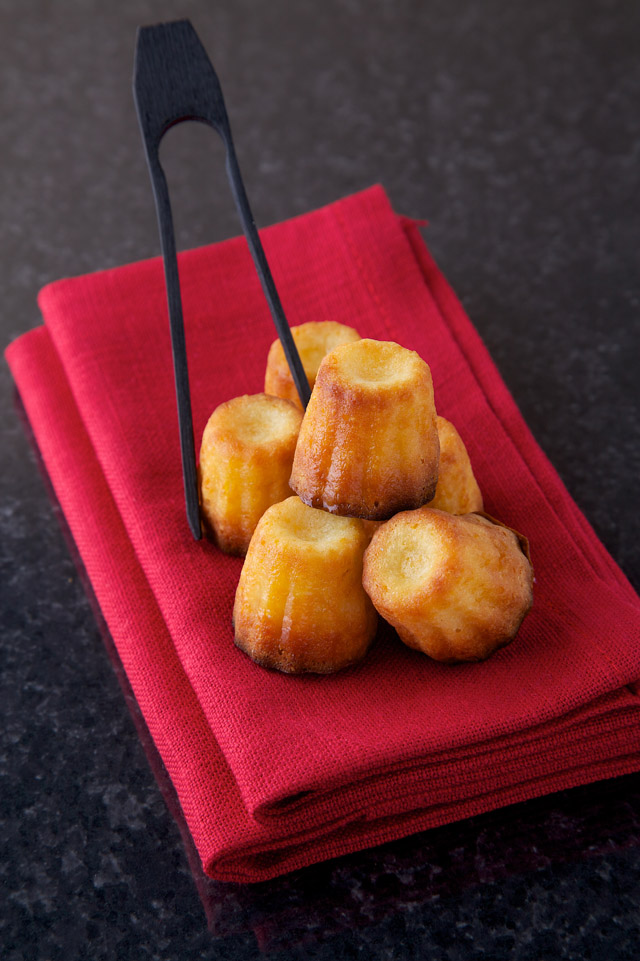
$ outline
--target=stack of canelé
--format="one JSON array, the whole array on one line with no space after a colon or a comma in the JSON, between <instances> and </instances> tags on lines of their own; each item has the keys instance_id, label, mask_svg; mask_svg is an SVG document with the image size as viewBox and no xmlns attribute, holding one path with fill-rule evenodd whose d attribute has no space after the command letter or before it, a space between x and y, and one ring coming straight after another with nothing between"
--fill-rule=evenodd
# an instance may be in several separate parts
<instances>
[{"instance_id":1,"label":"stack of canel\u00e9","mask_svg":"<svg viewBox=\"0 0 640 961\"><path fill-rule=\"evenodd\" d=\"M436 414L430 368L417 354L395 343L364 339L352 328L333 322L316 322L291 328L312 392L306 412L302 412L280 342L275 340L267 359L264 394L239 396L220 405L211 415L202 438L199 472L202 511L207 532L224 552L246 555L237 590L233 616L236 645L261 665L289 673L331 673L361 661L375 637L379 614L394 627L403 643L443 662L482 660L514 638L532 602L533 574L525 538L482 512L484 503L464 444L453 424Z\"/></svg>"}]
</instances>

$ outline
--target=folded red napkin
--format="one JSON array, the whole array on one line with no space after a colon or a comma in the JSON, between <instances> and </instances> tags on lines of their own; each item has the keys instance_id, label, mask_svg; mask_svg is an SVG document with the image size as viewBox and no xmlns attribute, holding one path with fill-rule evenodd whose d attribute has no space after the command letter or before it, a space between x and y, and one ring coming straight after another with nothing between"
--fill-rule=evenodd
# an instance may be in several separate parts
<instances>
[{"instance_id":1,"label":"folded red napkin","mask_svg":"<svg viewBox=\"0 0 640 961\"><path fill-rule=\"evenodd\" d=\"M290 324L333 318L355 326L363 336L392 340L419 352L432 367L438 410L456 424L468 448L488 512L529 536L536 575L534 606L515 641L485 663L445 667L403 646L391 630L384 630L364 663L336 676L285 676L256 666L234 646L230 615L241 562L192 539L185 518L164 281L159 259L51 284L39 297L46 324L10 345L7 356L53 484L152 736L169 771L207 874L223 880L252 881L536 795L640 768L640 600L591 530L525 425L477 334L427 252L415 223L395 215L382 188L376 187L263 231L264 244ZM275 334L245 242L240 238L180 255L180 269L197 440L213 407L232 396L262 390L267 349Z\"/></svg>"}]
</instances>

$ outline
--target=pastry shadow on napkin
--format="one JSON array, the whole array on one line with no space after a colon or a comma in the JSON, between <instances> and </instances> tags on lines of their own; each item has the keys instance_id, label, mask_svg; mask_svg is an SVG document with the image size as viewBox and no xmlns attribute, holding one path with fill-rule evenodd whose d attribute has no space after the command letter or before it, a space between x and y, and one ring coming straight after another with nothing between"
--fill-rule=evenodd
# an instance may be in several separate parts
<instances>
[{"instance_id":1,"label":"pastry shadow on napkin","mask_svg":"<svg viewBox=\"0 0 640 961\"><path fill-rule=\"evenodd\" d=\"M427 251L414 222L395 216L382 188L374 188L264 231L264 242L287 313L295 323L317 318L319 310L351 319L364 335L399 341L421 353L432 364L438 405L463 433L491 513L530 536L537 574L536 601L516 641L485 664L446 668L392 643L379 643L365 663L341 676L290 678L263 671L235 648L229 619L240 563L191 540L185 526L169 344L161 263L157 259L51 285L40 296L46 325L11 345L8 356L47 467L145 719L170 773L205 868L218 879L259 881L298 867L536 795L639 768L638 699L631 686L640 675L640 615L637 597L591 530L536 444L473 327ZM260 389L272 328L249 257L241 238L180 255L197 430L220 399Z\"/></svg>"},{"instance_id":2,"label":"pastry shadow on napkin","mask_svg":"<svg viewBox=\"0 0 640 961\"><path fill-rule=\"evenodd\" d=\"M476 816L309 867L257 884L215 881L204 872L172 782L143 717L51 482L17 390L13 402L29 442L55 515L93 611L95 621L151 769L168 810L176 823L212 938L218 940L253 932L262 953L307 946L374 926L388 917L461 895L466 889L522 877L553 867L618 853L631 847L640 848L640 773L560 792Z\"/></svg>"}]
</instances>

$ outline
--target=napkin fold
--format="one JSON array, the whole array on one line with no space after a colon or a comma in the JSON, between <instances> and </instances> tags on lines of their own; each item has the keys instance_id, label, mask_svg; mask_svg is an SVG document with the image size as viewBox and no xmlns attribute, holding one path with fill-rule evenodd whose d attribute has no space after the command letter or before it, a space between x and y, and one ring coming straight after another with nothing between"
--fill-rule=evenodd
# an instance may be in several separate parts
<instances>
[{"instance_id":1,"label":"napkin fold","mask_svg":"<svg viewBox=\"0 0 640 961\"><path fill-rule=\"evenodd\" d=\"M382 188L377 186L261 232L264 246L290 324L333 318L356 327L363 336L392 340L417 351L431 366L438 410L455 423L466 444L489 512L529 537L536 572L535 603L516 640L483 664L443 666L403 646L390 628L383 628L366 661L336 676L284 676L257 666L233 645L231 610L242 563L191 537L185 518L171 355L162 264L159 258L51 284L39 296L45 324L11 344L6 354L49 475L148 727L175 788L206 873L221 880L260 881L305 865L544 793L640 769L640 600L579 511L525 424L475 330L422 242L417 223L395 215ZM239 238L179 255L196 440L213 408L231 396L261 391L273 326L245 242Z\"/></svg>"}]
</instances>

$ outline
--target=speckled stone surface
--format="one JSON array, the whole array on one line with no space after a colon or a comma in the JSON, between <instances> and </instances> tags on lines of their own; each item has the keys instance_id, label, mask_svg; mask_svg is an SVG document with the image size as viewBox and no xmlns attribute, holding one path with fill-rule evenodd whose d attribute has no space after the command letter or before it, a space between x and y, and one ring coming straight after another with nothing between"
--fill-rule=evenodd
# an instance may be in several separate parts
<instances>
[{"instance_id":1,"label":"speckled stone surface","mask_svg":"<svg viewBox=\"0 0 640 961\"><path fill-rule=\"evenodd\" d=\"M154 255L158 250L155 216L129 87L136 25L188 15L202 36L222 80L247 189L260 226L295 215L380 180L398 211L429 219L427 241L481 333L534 433L597 532L637 588L640 584L640 391L639 387L640 5L626 0L541 0L537 3L459 0L326 0L322 4L277 0L100 3L96 0L0 0L1 344L38 323L36 291L49 280ZM0 941L3 961L254 959L559 959L635 959L640 937L640 776L631 776L519 805L252 887L217 884L202 877L176 820L174 800L88 597L16 408L8 369L0 367L2 446L0 521L1 662L0 685ZM181 247L210 242L239 232L222 171L222 147L206 128L172 130L163 147Z\"/></svg>"}]
</instances>

